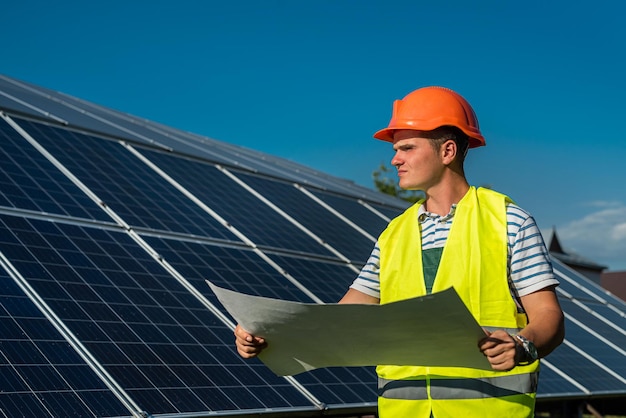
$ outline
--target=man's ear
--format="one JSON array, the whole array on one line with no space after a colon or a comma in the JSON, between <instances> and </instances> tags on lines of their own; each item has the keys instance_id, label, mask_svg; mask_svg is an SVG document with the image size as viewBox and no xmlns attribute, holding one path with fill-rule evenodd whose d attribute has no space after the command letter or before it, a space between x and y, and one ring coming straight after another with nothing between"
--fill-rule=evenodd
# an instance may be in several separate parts
<instances>
[{"instance_id":1,"label":"man's ear","mask_svg":"<svg viewBox=\"0 0 626 418\"><path fill-rule=\"evenodd\" d=\"M451 164L455 159L457 155L458 150L456 142L451 139L444 142L441 147L440 152L442 158L442 162L446 165Z\"/></svg>"}]
</instances>

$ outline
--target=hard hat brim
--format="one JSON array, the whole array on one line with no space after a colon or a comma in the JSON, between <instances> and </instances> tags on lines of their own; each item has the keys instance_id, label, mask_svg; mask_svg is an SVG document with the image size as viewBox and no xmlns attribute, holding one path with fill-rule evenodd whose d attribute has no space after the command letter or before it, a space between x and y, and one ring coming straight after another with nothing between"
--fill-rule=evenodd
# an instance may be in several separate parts
<instances>
[{"instance_id":1,"label":"hard hat brim","mask_svg":"<svg viewBox=\"0 0 626 418\"><path fill-rule=\"evenodd\" d=\"M393 142L393 133L398 129L386 128L376 132L373 136L374 138L388 142Z\"/></svg>"},{"instance_id":2,"label":"hard hat brim","mask_svg":"<svg viewBox=\"0 0 626 418\"><path fill-rule=\"evenodd\" d=\"M375 133L373 137L380 140L392 143L394 142L393 136L395 131L400 130L406 129L411 130L427 131L436 129L441 126L435 128L426 130L427 129L415 129L412 127L408 126L406 127L388 127L380 130ZM468 137L469 144L469 148L474 148L486 145L486 142L482 134L474 132L466 132L465 130L461 129Z\"/></svg>"}]
</instances>

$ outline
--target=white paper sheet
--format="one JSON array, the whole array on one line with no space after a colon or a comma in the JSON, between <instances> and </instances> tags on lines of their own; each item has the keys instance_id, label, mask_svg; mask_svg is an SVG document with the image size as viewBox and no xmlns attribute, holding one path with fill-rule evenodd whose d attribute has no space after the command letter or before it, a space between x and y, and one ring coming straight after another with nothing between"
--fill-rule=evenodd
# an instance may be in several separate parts
<instances>
[{"instance_id":1,"label":"white paper sheet","mask_svg":"<svg viewBox=\"0 0 626 418\"><path fill-rule=\"evenodd\" d=\"M453 288L430 295L382 305L348 304L328 304L300 303L247 295L218 287L207 281L209 285L225 308L240 325L254 335L264 337L269 346L258 357L277 375L292 375L322 367L339 366L408 365L466 367L491 369L488 360L478 351L477 342L486 335Z\"/></svg>"}]
</instances>

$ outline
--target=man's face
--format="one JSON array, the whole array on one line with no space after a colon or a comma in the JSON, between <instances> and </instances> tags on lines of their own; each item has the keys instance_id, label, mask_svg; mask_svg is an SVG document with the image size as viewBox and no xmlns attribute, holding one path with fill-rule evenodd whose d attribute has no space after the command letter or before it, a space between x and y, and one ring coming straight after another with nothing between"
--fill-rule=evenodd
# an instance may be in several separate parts
<instances>
[{"instance_id":1,"label":"man's face","mask_svg":"<svg viewBox=\"0 0 626 418\"><path fill-rule=\"evenodd\" d=\"M391 162L397 169L399 180L399 187L410 190L422 190L426 192L439 183L445 167L439 154L434 148L429 139L423 136L423 132L414 130L397 130L393 136L394 139L393 146L395 154Z\"/></svg>"}]
</instances>

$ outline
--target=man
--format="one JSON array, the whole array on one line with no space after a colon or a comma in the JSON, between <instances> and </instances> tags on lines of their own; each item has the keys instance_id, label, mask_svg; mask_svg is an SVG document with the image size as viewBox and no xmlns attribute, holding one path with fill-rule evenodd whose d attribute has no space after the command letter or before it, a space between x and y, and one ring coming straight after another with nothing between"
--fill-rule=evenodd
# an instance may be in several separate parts
<instances>
[{"instance_id":1,"label":"man","mask_svg":"<svg viewBox=\"0 0 626 418\"><path fill-rule=\"evenodd\" d=\"M563 315L554 290L558 283L554 277L546 248L533 218L504 195L486 189L470 187L462 170L467 149L485 145L474 111L466 100L454 91L439 87L424 87L395 102L390 126L374 134L375 138L393 143L395 154L391 163L397 168L400 188L423 191L426 197L392 221L381 235L367 263L340 303L387 303L439 291L453 286L487 334L477 347L489 360L493 370L481 370L468 368L379 365L379 416L385 418L410 417L533 417L540 356L544 357L562 342L564 334ZM238 326L235 332L238 352L245 358L255 357L267 345L263 339L251 335ZM419 350L419 335L414 349Z\"/></svg>"}]
</instances>

